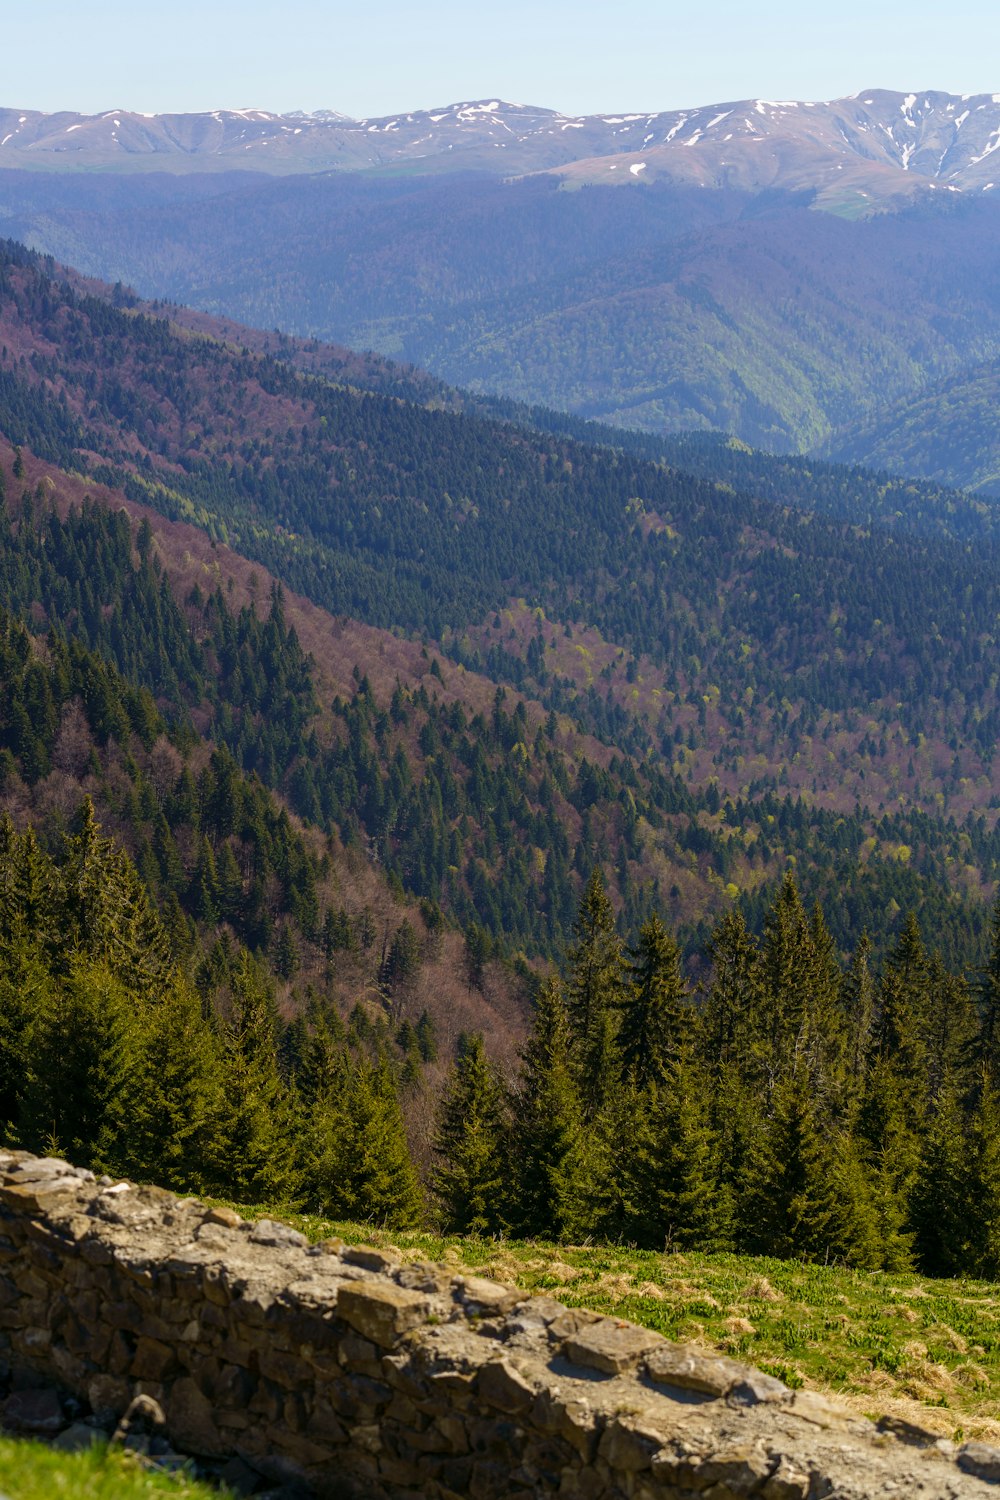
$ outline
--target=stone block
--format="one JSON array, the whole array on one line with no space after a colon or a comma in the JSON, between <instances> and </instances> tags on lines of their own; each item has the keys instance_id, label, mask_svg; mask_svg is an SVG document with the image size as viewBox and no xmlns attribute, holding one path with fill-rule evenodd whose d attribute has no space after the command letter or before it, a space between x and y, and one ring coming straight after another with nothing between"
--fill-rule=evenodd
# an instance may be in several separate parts
<instances>
[{"instance_id":1,"label":"stone block","mask_svg":"<svg viewBox=\"0 0 1000 1500\"><path fill-rule=\"evenodd\" d=\"M773 1473L764 1482L758 1492L762 1500L804 1500L810 1492L810 1481L808 1476L787 1457L782 1456Z\"/></svg>"},{"instance_id":2,"label":"stone block","mask_svg":"<svg viewBox=\"0 0 1000 1500\"><path fill-rule=\"evenodd\" d=\"M341 1287L337 1297L337 1313L353 1328L375 1344L385 1348L391 1347L406 1333L426 1322L431 1310L429 1299L419 1292L392 1283L364 1282Z\"/></svg>"},{"instance_id":3,"label":"stone block","mask_svg":"<svg viewBox=\"0 0 1000 1500\"><path fill-rule=\"evenodd\" d=\"M815 1392L803 1390L795 1392L788 1404L789 1410L796 1416L815 1426L829 1430L844 1430L858 1423L858 1418L848 1409Z\"/></svg>"},{"instance_id":4,"label":"stone block","mask_svg":"<svg viewBox=\"0 0 1000 1500\"><path fill-rule=\"evenodd\" d=\"M641 1359L664 1341L659 1334L629 1323L607 1318L582 1327L566 1339L562 1349L565 1357L574 1363L612 1375L637 1367Z\"/></svg>"},{"instance_id":5,"label":"stone block","mask_svg":"<svg viewBox=\"0 0 1000 1500\"><path fill-rule=\"evenodd\" d=\"M598 1455L613 1469L633 1473L650 1468L653 1456L663 1445L663 1435L628 1417L620 1417L612 1420L605 1429L598 1444Z\"/></svg>"},{"instance_id":6,"label":"stone block","mask_svg":"<svg viewBox=\"0 0 1000 1500\"><path fill-rule=\"evenodd\" d=\"M131 1398L131 1387L125 1379L103 1373L94 1376L87 1384L87 1398L96 1417L102 1425L117 1420L129 1405Z\"/></svg>"},{"instance_id":7,"label":"stone block","mask_svg":"<svg viewBox=\"0 0 1000 1500\"><path fill-rule=\"evenodd\" d=\"M647 1354L645 1361L645 1371L653 1382L718 1398L725 1396L750 1373L749 1368L726 1358L709 1354L693 1346L659 1341L658 1346Z\"/></svg>"},{"instance_id":8,"label":"stone block","mask_svg":"<svg viewBox=\"0 0 1000 1500\"><path fill-rule=\"evenodd\" d=\"M308 1363L294 1355L266 1348L259 1353L257 1361L260 1373L277 1384L287 1387L304 1386L311 1383L313 1378L313 1371Z\"/></svg>"},{"instance_id":9,"label":"stone block","mask_svg":"<svg viewBox=\"0 0 1000 1500\"><path fill-rule=\"evenodd\" d=\"M66 1424L66 1419L58 1396L54 1390L46 1389L16 1391L7 1397L2 1406L2 1425L10 1431L37 1436L50 1436L59 1432Z\"/></svg>"},{"instance_id":10,"label":"stone block","mask_svg":"<svg viewBox=\"0 0 1000 1500\"><path fill-rule=\"evenodd\" d=\"M993 1483L1000 1482L1000 1449L991 1446L979 1441L972 1441L964 1443L959 1450L957 1462L960 1469L978 1479Z\"/></svg>"},{"instance_id":11,"label":"stone block","mask_svg":"<svg viewBox=\"0 0 1000 1500\"><path fill-rule=\"evenodd\" d=\"M339 1445L347 1441L348 1433L343 1423L326 1400L319 1396L306 1425L306 1432L317 1442Z\"/></svg>"},{"instance_id":12,"label":"stone block","mask_svg":"<svg viewBox=\"0 0 1000 1500\"><path fill-rule=\"evenodd\" d=\"M535 1388L508 1360L490 1361L482 1367L476 1379L475 1388L477 1395L490 1406L508 1413L526 1412L532 1405L535 1398Z\"/></svg>"},{"instance_id":13,"label":"stone block","mask_svg":"<svg viewBox=\"0 0 1000 1500\"><path fill-rule=\"evenodd\" d=\"M216 1225L231 1229L237 1229L245 1222L236 1211L224 1206L210 1208L204 1217L203 1224Z\"/></svg>"},{"instance_id":14,"label":"stone block","mask_svg":"<svg viewBox=\"0 0 1000 1500\"><path fill-rule=\"evenodd\" d=\"M382 1374L382 1353L372 1341L349 1333L340 1341L339 1352L339 1363L346 1368L373 1378L380 1378Z\"/></svg>"},{"instance_id":15,"label":"stone block","mask_svg":"<svg viewBox=\"0 0 1000 1500\"><path fill-rule=\"evenodd\" d=\"M79 1422L75 1422L52 1439L50 1445L54 1450L66 1453L82 1452L106 1441L106 1434L95 1426Z\"/></svg>"},{"instance_id":16,"label":"stone block","mask_svg":"<svg viewBox=\"0 0 1000 1500\"><path fill-rule=\"evenodd\" d=\"M752 1494L768 1479L774 1466L773 1461L760 1444L731 1448L705 1457L699 1467L699 1478L706 1487L706 1496L715 1488L727 1496L740 1496Z\"/></svg>"},{"instance_id":17,"label":"stone block","mask_svg":"<svg viewBox=\"0 0 1000 1500\"><path fill-rule=\"evenodd\" d=\"M341 1257L344 1264L354 1266L380 1274L390 1274L398 1268L401 1262L400 1255L370 1247L350 1247L343 1250Z\"/></svg>"},{"instance_id":18,"label":"stone block","mask_svg":"<svg viewBox=\"0 0 1000 1500\"><path fill-rule=\"evenodd\" d=\"M736 1380L727 1393L726 1400L729 1405L735 1407L782 1402L791 1398L791 1390L777 1379L755 1369L749 1369L744 1376Z\"/></svg>"},{"instance_id":19,"label":"stone block","mask_svg":"<svg viewBox=\"0 0 1000 1500\"><path fill-rule=\"evenodd\" d=\"M133 1378L155 1381L162 1381L177 1371L179 1366L176 1354L172 1348L156 1339L140 1336L130 1370Z\"/></svg>"},{"instance_id":20,"label":"stone block","mask_svg":"<svg viewBox=\"0 0 1000 1500\"><path fill-rule=\"evenodd\" d=\"M282 1248L295 1248L304 1249L308 1248L308 1240L305 1235L284 1224L263 1217L255 1223L249 1235L250 1242L255 1245Z\"/></svg>"},{"instance_id":21,"label":"stone block","mask_svg":"<svg viewBox=\"0 0 1000 1500\"><path fill-rule=\"evenodd\" d=\"M225 1457L226 1447L214 1420L212 1404L191 1377L182 1377L175 1382L169 1394L166 1406L167 1427L171 1441L180 1449L205 1458Z\"/></svg>"},{"instance_id":22,"label":"stone block","mask_svg":"<svg viewBox=\"0 0 1000 1500\"><path fill-rule=\"evenodd\" d=\"M515 1288L486 1278L471 1276L456 1276L452 1283L455 1297L466 1309L468 1313L497 1315L507 1312L523 1300L523 1294Z\"/></svg>"}]
</instances>

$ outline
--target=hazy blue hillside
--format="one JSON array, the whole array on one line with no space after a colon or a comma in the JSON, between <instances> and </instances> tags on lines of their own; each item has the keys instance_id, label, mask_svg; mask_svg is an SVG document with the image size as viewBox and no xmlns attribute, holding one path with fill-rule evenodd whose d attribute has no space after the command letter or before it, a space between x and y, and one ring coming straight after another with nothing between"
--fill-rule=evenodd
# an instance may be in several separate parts
<instances>
[{"instance_id":1,"label":"hazy blue hillside","mask_svg":"<svg viewBox=\"0 0 1000 1500\"><path fill-rule=\"evenodd\" d=\"M938 482L961 487L986 498L1000 498L1000 430L996 419L1000 400L1000 363L990 360L969 371L935 383L919 395L896 402L870 422L850 431L836 433L824 446L824 451L846 462L923 477Z\"/></svg>"},{"instance_id":2,"label":"hazy blue hillside","mask_svg":"<svg viewBox=\"0 0 1000 1500\"><path fill-rule=\"evenodd\" d=\"M782 452L817 447L835 430L869 421L884 407L1000 352L1000 273L994 252L1000 205L954 198L854 222L809 209L809 196L740 194L654 184L640 190L588 186L568 192L547 176L506 183L481 177L417 178L334 174L289 178L88 178L8 172L0 183L8 231L88 272L250 323L372 348L426 367L452 383L653 431L716 428Z\"/></svg>"}]
</instances>

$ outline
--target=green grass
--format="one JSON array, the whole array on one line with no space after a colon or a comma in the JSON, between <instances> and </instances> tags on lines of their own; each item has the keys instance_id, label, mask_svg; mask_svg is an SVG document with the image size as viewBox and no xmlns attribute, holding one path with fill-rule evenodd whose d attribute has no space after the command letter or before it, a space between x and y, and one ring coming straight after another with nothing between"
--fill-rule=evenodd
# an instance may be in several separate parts
<instances>
[{"instance_id":1,"label":"green grass","mask_svg":"<svg viewBox=\"0 0 1000 1500\"><path fill-rule=\"evenodd\" d=\"M40 1443L24 1439L0 1438L0 1492L11 1500L107 1500L146 1500L150 1497L170 1497L174 1500L223 1500L223 1492L192 1480L185 1475L173 1476L144 1469L132 1455L101 1445L80 1454L67 1454L52 1450Z\"/></svg>"},{"instance_id":2,"label":"green grass","mask_svg":"<svg viewBox=\"0 0 1000 1500\"><path fill-rule=\"evenodd\" d=\"M868 1415L901 1415L952 1437L984 1436L1000 1441L1000 1284L970 1281L937 1281L911 1273L877 1273L744 1256L689 1253L663 1254L616 1246L554 1246L540 1243L443 1237L421 1232L389 1232L365 1225L329 1221L271 1208L268 1212L298 1227L314 1241L337 1234L350 1243L396 1248L405 1258L440 1261L576 1304L630 1319L680 1341L694 1341L759 1366L792 1386L834 1392ZM264 1212L240 1207L248 1217Z\"/></svg>"}]
</instances>

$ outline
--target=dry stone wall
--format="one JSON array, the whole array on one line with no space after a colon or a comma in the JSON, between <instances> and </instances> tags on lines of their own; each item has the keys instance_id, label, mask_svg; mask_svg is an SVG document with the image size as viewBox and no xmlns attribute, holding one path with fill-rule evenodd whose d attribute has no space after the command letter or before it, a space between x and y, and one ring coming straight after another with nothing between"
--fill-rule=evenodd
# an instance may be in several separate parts
<instances>
[{"instance_id":1,"label":"dry stone wall","mask_svg":"<svg viewBox=\"0 0 1000 1500\"><path fill-rule=\"evenodd\" d=\"M206 1459L238 1461L263 1483L303 1482L317 1495L517 1500L556 1495L582 1500L722 1500L753 1495L763 1500L857 1500L885 1496L983 1500L1000 1480L1000 1453L973 1442L961 1448L901 1422L873 1425L815 1394L794 1392L747 1366L669 1342L647 1330L431 1264L401 1265L385 1254L332 1241L315 1247L280 1223L243 1221L235 1214L150 1188L98 1179L63 1162L0 1151L0 1346L6 1363L31 1381L43 1379L114 1419L140 1394L159 1404L175 1447Z\"/></svg>"}]
</instances>

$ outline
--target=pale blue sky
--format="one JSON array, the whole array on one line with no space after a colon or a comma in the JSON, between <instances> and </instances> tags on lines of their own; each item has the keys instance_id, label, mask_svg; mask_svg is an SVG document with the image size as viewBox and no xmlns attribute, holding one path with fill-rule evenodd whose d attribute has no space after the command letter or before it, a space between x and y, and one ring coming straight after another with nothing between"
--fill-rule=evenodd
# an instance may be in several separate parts
<instances>
[{"instance_id":1,"label":"pale blue sky","mask_svg":"<svg viewBox=\"0 0 1000 1500\"><path fill-rule=\"evenodd\" d=\"M817 5L814 0L716 0L715 4L654 0L599 4L586 0L358 0L350 5L308 0L23 0L3 6L0 66L0 105L93 112L114 107L154 112L252 106L274 110L331 108L359 116L411 110L466 99L497 97L578 112L661 109L748 97L827 99L868 87L1000 93L1000 8L994 0L893 4L856 0Z\"/></svg>"}]
</instances>

